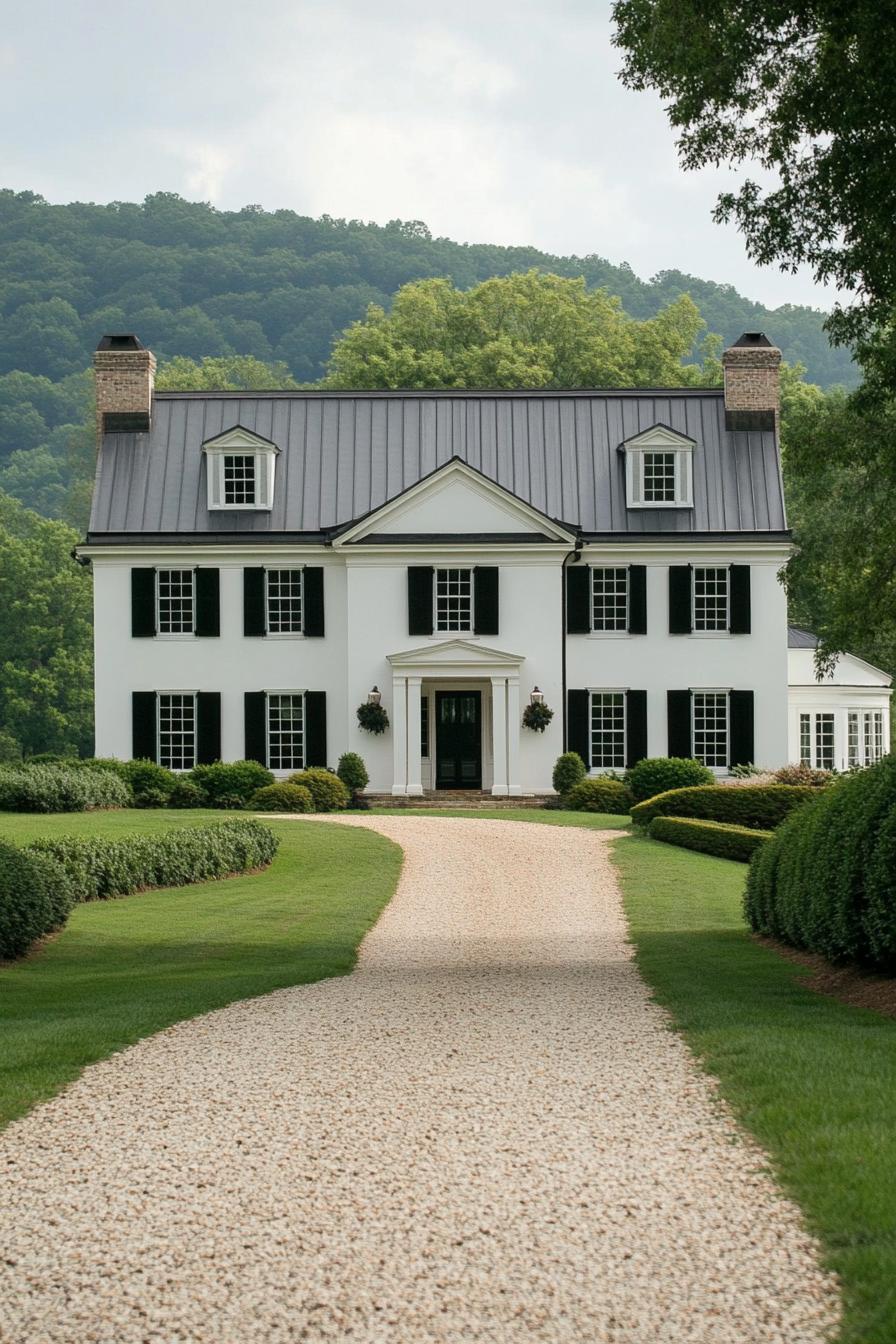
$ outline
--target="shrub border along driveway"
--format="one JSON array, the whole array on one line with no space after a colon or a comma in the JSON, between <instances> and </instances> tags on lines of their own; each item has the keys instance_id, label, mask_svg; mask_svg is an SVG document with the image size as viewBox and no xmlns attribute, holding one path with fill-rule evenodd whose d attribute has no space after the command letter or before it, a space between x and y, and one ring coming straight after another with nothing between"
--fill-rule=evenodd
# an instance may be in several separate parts
<instances>
[{"instance_id":1,"label":"shrub border along driveway","mask_svg":"<svg viewBox=\"0 0 896 1344\"><path fill-rule=\"evenodd\" d=\"M845 1315L840 1339L843 1344L891 1344L896 1337L896 1201L892 1197L896 1168L896 1021L845 1005L804 987L805 971L751 937L743 922L742 899L746 870L743 864L674 848L637 834L615 842L614 850L639 968L705 1068L719 1079L721 1094L770 1156L780 1180L804 1210L809 1226L826 1247L827 1263L842 1279Z\"/></svg>"}]
</instances>

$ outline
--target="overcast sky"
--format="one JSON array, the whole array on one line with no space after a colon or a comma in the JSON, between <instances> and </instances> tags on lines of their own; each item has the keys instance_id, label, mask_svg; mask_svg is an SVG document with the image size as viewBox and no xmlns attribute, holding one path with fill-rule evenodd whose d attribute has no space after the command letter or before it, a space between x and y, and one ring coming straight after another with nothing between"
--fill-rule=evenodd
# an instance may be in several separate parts
<instances>
[{"instance_id":1,"label":"overcast sky","mask_svg":"<svg viewBox=\"0 0 896 1344\"><path fill-rule=\"evenodd\" d=\"M97 4L95 0L0 0L0 185L37 191L52 201L139 199L163 189L232 209L247 204L387 222L390 218L423 219L435 233L459 240L533 245L555 253L597 254L630 265L644 278L671 267L725 283L772 306L789 302L828 306L832 298L805 276L752 266L737 231L712 224L710 214L717 192L734 179L723 173L683 174L660 102L654 95L626 92L616 76L621 57L612 47L608 0L406 2L402 0L239 0L124 0Z\"/></svg>"}]
</instances>

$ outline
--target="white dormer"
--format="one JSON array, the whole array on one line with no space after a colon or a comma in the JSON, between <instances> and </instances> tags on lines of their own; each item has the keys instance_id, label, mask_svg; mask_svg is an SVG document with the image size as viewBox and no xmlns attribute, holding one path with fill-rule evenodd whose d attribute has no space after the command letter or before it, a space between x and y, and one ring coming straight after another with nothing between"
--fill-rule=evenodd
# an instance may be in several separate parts
<instances>
[{"instance_id":1,"label":"white dormer","mask_svg":"<svg viewBox=\"0 0 896 1344\"><path fill-rule=\"evenodd\" d=\"M208 510L271 510L273 502L276 457L280 450L275 444L254 432L237 425L202 444L207 466Z\"/></svg>"},{"instance_id":2,"label":"white dormer","mask_svg":"<svg viewBox=\"0 0 896 1344\"><path fill-rule=\"evenodd\" d=\"M628 508L660 509L667 508L689 508L693 506L693 460L694 440L664 425L658 424L627 440L621 445L626 461L626 500Z\"/></svg>"}]
</instances>

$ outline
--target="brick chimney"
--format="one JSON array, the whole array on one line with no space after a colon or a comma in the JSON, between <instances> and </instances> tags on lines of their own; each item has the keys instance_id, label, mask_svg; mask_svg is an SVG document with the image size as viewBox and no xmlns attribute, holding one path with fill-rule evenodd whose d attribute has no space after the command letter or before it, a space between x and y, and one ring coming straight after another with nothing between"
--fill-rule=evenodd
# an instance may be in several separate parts
<instances>
[{"instance_id":1,"label":"brick chimney","mask_svg":"<svg viewBox=\"0 0 896 1344\"><path fill-rule=\"evenodd\" d=\"M102 336L94 355L98 443L104 434L149 432L151 423L153 390L156 361L151 351L146 350L134 334L115 334Z\"/></svg>"},{"instance_id":2,"label":"brick chimney","mask_svg":"<svg viewBox=\"0 0 896 1344\"><path fill-rule=\"evenodd\" d=\"M726 427L730 430L756 430L777 428L780 406L779 369L782 357L780 350L761 332L746 332L722 354Z\"/></svg>"}]
</instances>

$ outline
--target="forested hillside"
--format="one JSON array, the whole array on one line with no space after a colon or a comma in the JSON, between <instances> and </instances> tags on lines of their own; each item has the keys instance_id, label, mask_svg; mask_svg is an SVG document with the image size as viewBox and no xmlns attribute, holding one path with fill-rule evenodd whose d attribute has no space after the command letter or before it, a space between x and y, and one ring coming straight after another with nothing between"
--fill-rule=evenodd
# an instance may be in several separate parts
<instances>
[{"instance_id":1,"label":"forested hillside","mask_svg":"<svg viewBox=\"0 0 896 1344\"><path fill-rule=\"evenodd\" d=\"M50 205L30 192L0 191L0 375L16 369L57 380L82 371L100 333L132 329L162 358L243 354L284 362L300 382L320 379L334 338L372 302L387 306L400 285L418 278L442 276L464 289L489 278L536 268L569 277L584 276L589 288L606 287L633 318L649 318L684 291L691 295L708 327L727 342L752 327L769 330L789 361L805 363L809 379L823 386L856 381L847 351L831 349L822 330L823 313L790 305L771 311L742 297L732 288L671 271L644 282L627 266L614 266L599 256L555 257L532 248L461 244L432 236L422 223L394 221L383 226L328 218L314 220L287 210L224 212L162 192L135 203Z\"/></svg>"}]
</instances>

